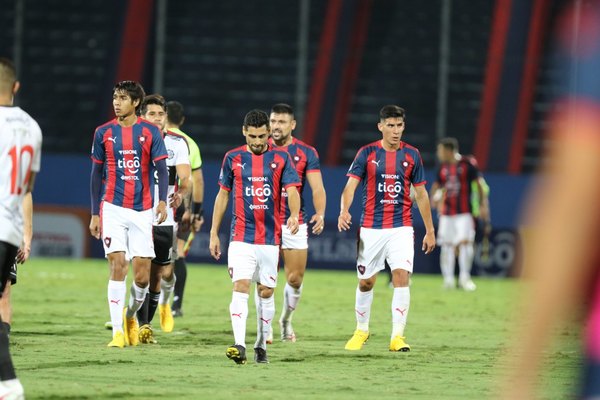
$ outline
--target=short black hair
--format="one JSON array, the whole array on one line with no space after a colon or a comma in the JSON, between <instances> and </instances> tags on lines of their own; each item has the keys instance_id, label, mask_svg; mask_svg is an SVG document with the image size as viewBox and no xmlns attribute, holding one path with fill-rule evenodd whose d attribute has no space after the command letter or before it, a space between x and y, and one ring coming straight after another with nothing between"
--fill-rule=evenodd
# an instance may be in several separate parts
<instances>
[{"instance_id":1,"label":"short black hair","mask_svg":"<svg viewBox=\"0 0 600 400\"><path fill-rule=\"evenodd\" d=\"M459 148L458 140L455 138L451 137L447 137L439 140L438 145L440 145L447 149L457 152L458 152Z\"/></svg>"},{"instance_id":2,"label":"short black hair","mask_svg":"<svg viewBox=\"0 0 600 400\"><path fill-rule=\"evenodd\" d=\"M247 113L244 118L244 123L243 125L244 129L248 129L248 127L253 127L257 128L265 126L270 130L269 118L267 114L263 111L258 109L254 109Z\"/></svg>"},{"instance_id":3,"label":"short black hair","mask_svg":"<svg viewBox=\"0 0 600 400\"><path fill-rule=\"evenodd\" d=\"M164 111L167 111L167 107L166 102L163 96L159 94L153 94L145 97L142 102L140 108L140 115L144 115L147 111L148 105L158 105L162 107Z\"/></svg>"},{"instance_id":4,"label":"short black hair","mask_svg":"<svg viewBox=\"0 0 600 400\"><path fill-rule=\"evenodd\" d=\"M180 102L174 101L168 101L167 104L167 118L170 123L179 126L183 124L184 119L185 115L183 106Z\"/></svg>"},{"instance_id":5,"label":"short black hair","mask_svg":"<svg viewBox=\"0 0 600 400\"><path fill-rule=\"evenodd\" d=\"M271 113L280 114L288 114L292 116L292 119L294 119L294 112L293 107L285 103L277 103L271 107Z\"/></svg>"},{"instance_id":6,"label":"short black hair","mask_svg":"<svg viewBox=\"0 0 600 400\"><path fill-rule=\"evenodd\" d=\"M396 105L387 105L383 107L382 107L379 113L380 121L382 121L389 118L400 118L405 119L405 110L402 108Z\"/></svg>"},{"instance_id":7,"label":"short black hair","mask_svg":"<svg viewBox=\"0 0 600 400\"><path fill-rule=\"evenodd\" d=\"M14 63L10 60L6 58L0 57L0 91L5 92L12 92L16 81L17 81L16 70Z\"/></svg>"},{"instance_id":8,"label":"short black hair","mask_svg":"<svg viewBox=\"0 0 600 400\"><path fill-rule=\"evenodd\" d=\"M119 92L125 92L132 98L132 104L135 100L139 100L140 102L136 108L136 112L138 112L140 108L142 102L145 96L145 92L141 84L135 81L126 80L117 83L113 88L112 93Z\"/></svg>"}]
</instances>

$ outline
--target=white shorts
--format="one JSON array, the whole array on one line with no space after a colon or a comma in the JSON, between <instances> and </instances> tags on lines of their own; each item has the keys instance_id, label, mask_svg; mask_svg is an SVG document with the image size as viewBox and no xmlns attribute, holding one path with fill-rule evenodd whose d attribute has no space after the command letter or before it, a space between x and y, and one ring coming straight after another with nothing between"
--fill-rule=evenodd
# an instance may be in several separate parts
<instances>
[{"instance_id":1,"label":"white shorts","mask_svg":"<svg viewBox=\"0 0 600 400\"><path fill-rule=\"evenodd\" d=\"M385 268L385 262L386 260L391 270L402 269L412 273L413 269L414 251L414 230L410 225L405 227L382 229L360 228L357 263L357 274L360 279L368 279Z\"/></svg>"},{"instance_id":2,"label":"white shorts","mask_svg":"<svg viewBox=\"0 0 600 400\"><path fill-rule=\"evenodd\" d=\"M450 216L448 215L441 215L439 218L439 224L437 236L437 242L441 245L451 245L455 246L462 242L473 242L475 238L475 227L472 215L468 213L464 213Z\"/></svg>"},{"instance_id":3,"label":"white shorts","mask_svg":"<svg viewBox=\"0 0 600 400\"><path fill-rule=\"evenodd\" d=\"M107 255L114 252L126 252L128 259L134 257L144 257L155 258L153 239L153 214L152 209L141 211L137 211L127 208L117 206L107 202L102 202L101 209L101 235L106 256Z\"/></svg>"},{"instance_id":4,"label":"white shorts","mask_svg":"<svg viewBox=\"0 0 600 400\"><path fill-rule=\"evenodd\" d=\"M228 254L228 269L232 282L247 279L261 284L268 287L275 288L277 283L279 254L279 246L271 245L256 245L238 241L234 241L229 243Z\"/></svg>"},{"instance_id":5,"label":"white shorts","mask_svg":"<svg viewBox=\"0 0 600 400\"><path fill-rule=\"evenodd\" d=\"M294 236L286 225L282 225L282 236L281 249L308 249L308 229L307 224L300 224L298 232Z\"/></svg>"}]
</instances>

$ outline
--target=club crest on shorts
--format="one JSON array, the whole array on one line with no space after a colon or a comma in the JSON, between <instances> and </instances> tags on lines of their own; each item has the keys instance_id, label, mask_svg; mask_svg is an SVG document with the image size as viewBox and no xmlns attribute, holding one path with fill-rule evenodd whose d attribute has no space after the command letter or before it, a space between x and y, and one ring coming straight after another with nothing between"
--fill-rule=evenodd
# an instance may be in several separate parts
<instances>
[{"instance_id":1,"label":"club crest on shorts","mask_svg":"<svg viewBox=\"0 0 600 400\"><path fill-rule=\"evenodd\" d=\"M357 268L358 272L362 275L365 273L366 269L367 268L363 265L358 265Z\"/></svg>"},{"instance_id":2,"label":"club crest on shorts","mask_svg":"<svg viewBox=\"0 0 600 400\"><path fill-rule=\"evenodd\" d=\"M109 237L105 237L104 240L104 244L105 244L107 248L109 248L111 243L111 238Z\"/></svg>"}]
</instances>

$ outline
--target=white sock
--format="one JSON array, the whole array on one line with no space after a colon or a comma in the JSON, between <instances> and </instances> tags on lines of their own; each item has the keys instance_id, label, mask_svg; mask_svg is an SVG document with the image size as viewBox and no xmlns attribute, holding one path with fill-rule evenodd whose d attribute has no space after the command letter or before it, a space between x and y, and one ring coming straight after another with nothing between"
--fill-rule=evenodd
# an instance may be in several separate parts
<instances>
[{"instance_id":1,"label":"white sock","mask_svg":"<svg viewBox=\"0 0 600 400\"><path fill-rule=\"evenodd\" d=\"M369 332L369 326L370 312L373 299L373 290L366 292L361 292L357 286L356 293L355 309L357 324L357 329L365 332Z\"/></svg>"},{"instance_id":2,"label":"white sock","mask_svg":"<svg viewBox=\"0 0 600 400\"><path fill-rule=\"evenodd\" d=\"M126 285L125 281L120 281L108 280L108 289L107 293L110 316L113 329L113 336L117 331L123 332L123 311L126 293Z\"/></svg>"},{"instance_id":3,"label":"white sock","mask_svg":"<svg viewBox=\"0 0 600 400\"><path fill-rule=\"evenodd\" d=\"M176 279L175 275L173 274L171 281L167 281L162 278L161 279L161 291L159 299L159 305L165 305L169 303L172 294L174 290Z\"/></svg>"},{"instance_id":4,"label":"white sock","mask_svg":"<svg viewBox=\"0 0 600 400\"><path fill-rule=\"evenodd\" d=\"M126 317L130 318L134 317L135 313L140 309L144 301L149 289L149 285L143 288L141 288L133 281L130 290L129 302L128 307L126 313Z\"/></svg>"},{"instance_id":5,"label":"white sock","mask_svg":"<svg viewBox=\"0 0 600 400\"><path fill-rule=\"evenodd\" d=\"M459 247L459 257L458 255L459 263L459 268L460 270L459 279L462 283L471 279L471 271L474 255L474 247L472 243L462 244Z\"/></svg>"},{"instance_id":6,"label":"white sock","mask_svg":"<svg viewBox=\"0 0 600 400\"><path fill-rule=\"evenodd\" d=\"M234 291L232 294L232 300L230 304L230 314L234 336L236 346L239 345L246 347L245 339L246 333L246 324L248 313L248 300L249 296L248 294Z\"/></svg>"},{"instance_id":7,"label":"white sock","mask_svg":"<svg viewBox=\"0 0 600 400\"><path fill-rule=\"evenodd\" d=\"M405 329L410 303L410 291L409 287L398 287L393 289L394 291L391 305L392 313L392 321L393 325L391 338L393 339L396 335L404 336L404 327Z\"/></svg>"},{"instance_id":8,"label":"white sock","mask_svg":"<svg viewBox=\"0 0 600 400\"><path fill-rule=\"evenodd\" d=\"M259 317L262 313L262 306L259 294L258 293L258 287L256 287L254 291L254 298L256 311L257 319L257 342L255 343L259 343L262 339L262 322ZM256 344L255 347L257 347Z\"/></svg>"},{"instance_id":9,"label":"white sock","mask_svg":"<svg viewBox=\"0 0 600 400\"><path fill-rule=\"evenodd\" d=\"M268 337L272 322L275 315L275 307L274 294L270 298L260 298L259 302L260 306L260 313L258 313L259 306L257 309L257 323L259 328L261 328L257 330L257 340L255 344L255 348L259 347L265 349L266 349L266 338Z\"/></svg>"},{"instance_id":10,"label":"white sock","mask_svg":"<svg viewBox=\"0 0 600 400\"><path fill-rule=\"evenodd\" d=\"M454 284L455 257L454 247L447 245L442 245L440 253L440 266L442 275L445 283L450 284Z\"/></svg>"},{"instance_id":11,"label":"white sock","mask_svg":"<svg viewBox=\"0 0 600 400\"><path fill-rule=\"evenodd\" d=\"M286 283L284 290L284 298L282 312L280 320L283 321L291 321L293 313L297 307L299 301L302 293L303 285L300 286L300 288L296 289Z\"/></svg>"}]
</instances>

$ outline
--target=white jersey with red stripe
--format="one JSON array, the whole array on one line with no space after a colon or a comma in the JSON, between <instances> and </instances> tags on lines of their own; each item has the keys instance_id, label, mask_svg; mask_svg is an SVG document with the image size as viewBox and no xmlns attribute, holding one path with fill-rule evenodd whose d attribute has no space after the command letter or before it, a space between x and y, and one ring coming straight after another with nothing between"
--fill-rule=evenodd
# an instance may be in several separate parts
<instances>
[{"instance_id":1,"label":"white jersey with red stripe","mask_svg":"<svg viewBox=\"0 0 600 400\"><path fill-rule=\"evenodd\" d=\"M41 128L33 118L19 107L7 106L0 106L0 236L0 240L19 247L22 241L23 231L22 201L27 189L32 172L38 172L40 168L42 140Z\"/></svg>"}]
</instances>

